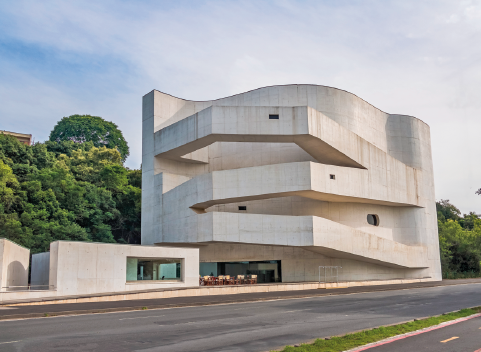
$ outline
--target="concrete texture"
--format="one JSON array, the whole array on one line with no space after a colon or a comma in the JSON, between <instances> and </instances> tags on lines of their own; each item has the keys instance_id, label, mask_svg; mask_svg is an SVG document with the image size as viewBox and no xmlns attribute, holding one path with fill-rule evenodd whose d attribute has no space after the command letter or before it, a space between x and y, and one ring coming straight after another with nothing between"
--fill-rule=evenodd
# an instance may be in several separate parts
<instances>
[{"instance_id":1,"label":"concrete texture","mask_svg":"<svg viewBox=\"0 0 481 352\"><path fill-rule=\"evenodd\" d=\"M340 281L410 279L441 280L429 126L415 117L385 113L351 93L330 87L310 85L288 85L267 87L217 100L200 102L184 100L154 90L143 97L143 133L142 244L195 246L199 248L201 262L227 262L281 260L283 282L316 281L320 265L341 265ZM375 214L379 221L378 227L367 223L367 214ZM278 115L279 119L270 119L268 115Z\"/></svg>"},{"instance_id":2,"label":"concrete texture","mask_svg":"<svg viewBox=\"0 0 481 352\"><path fill-rule=\"evenodd\" d=\"M245 302L212 306L175 308L175 303L167 309L157 309L110 314L102 314L7 321L0 321L0 350L5 351L31 350L40 351L86 350L107 351L173 351L177 352L200 351L269 351L287 344L293 345L311 340L389 324L397 323L479 305L480 284L409 289L294 299L277 300L266 302ZM29 307L5 307L0 314L14 314L25 309L47 312L44 306ZM59 309L81 309L83 304L72 304L70 308L53 305ZM119 302L106 302L101 306L106 307ZM137 306L148 305L146 301L140 301ZM417 351L421 348L411 348L407 351ZM193 296L190 302L197 302ZM91 307L98 304L84 304ZM213 298L205 297L207 302Z\"/></svg>"},{"instance_id":3,"label":"concrete texture","mask_svg":"<svg viewBox=\"0 0 481 352\"><path fill-rule=\"evenodd\" d=\"M175 287L198 286L199 282L198 275L198 250L193 248L179 248L144 246L62 241L57 241L50 244L50 265L49 284L56 289L57 295L109 292L117 292L153 288L161 286L166 288ZM182 280L178 282L156 280L148 281L136 281L126 282L127 257L146 258L182 258Z\"/></svg>"},{"instance_id":4,"label":"concrete texture","mask_svg":"<svg viewBox=\"0 0 481 352\"><path fill-rule=\"evenodd\" d=\"M49 284L50 257L50 252L43 252L45 253L40 253L32 255L31 268L31 286L48 286Z\"/></svg>"},{"instance_id":5,"label":"concrete texture","mask_svg":"<svg viewBox=\"0 0 481 352\"><path fill-rule=\"evenodd\" d=\"M25 287L28 285L28 271L30 251L27 249L18 245L11 241L6 239L0 239L0 292L22 286Z\"/></svg>"}]
</instances>

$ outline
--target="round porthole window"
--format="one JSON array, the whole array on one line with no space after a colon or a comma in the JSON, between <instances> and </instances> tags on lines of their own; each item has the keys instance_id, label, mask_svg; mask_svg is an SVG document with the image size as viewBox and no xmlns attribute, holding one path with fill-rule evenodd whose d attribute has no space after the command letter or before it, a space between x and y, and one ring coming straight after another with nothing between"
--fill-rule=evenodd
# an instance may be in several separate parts
<instances>
[{"instance_id":1,"label":"round porthole window","mask_svg":"<svg viewBox=\"0 0 481 352\"><path fill-rule=\"evenodd\" d=\"M372 214L368 214L367 217L367 222L371 225L375 226L379 226L379 219L378 215Z\"/></svg>"}]
</instances>

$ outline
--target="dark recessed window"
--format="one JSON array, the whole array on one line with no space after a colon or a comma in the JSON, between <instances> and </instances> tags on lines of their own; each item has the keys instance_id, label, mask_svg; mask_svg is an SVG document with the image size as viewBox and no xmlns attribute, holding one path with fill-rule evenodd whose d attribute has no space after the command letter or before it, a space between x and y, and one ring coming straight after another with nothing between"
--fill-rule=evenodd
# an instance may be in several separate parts
<instances>
[{"instance_id":1,"label":"dark recessed window","mask_svg":"<svg viewBox=\"0 0 481 352\"><path fill-rule=\"evenodd\" d=\"M330 179L335 180L335 175L334 174L330 174Z\"/></svg>"},{"instance_id":2,"label":"dark recessed window","mask_svg":"<svg viewBox=\"0 0 481 352\"><path fill-rule=\"evenodd\" d=\"M238 207L239 211L246 211L246 206L240 206Z\"/></svg>"},{"instance_id":3,"label":"dark recessed window","mask_svg":"<svg viewBox=\"0 0 481 352\"><path fill-rule=\"evenodd\" d=\"M379 217L377 215L373 214L368 214L367 217L367 222L371 225L375 226L379 226Z\"/></svg>"},{"instance_id":4,"label":"dark recessed window","mask_svg":"<svg viewBox=\"0 0 481 352\"><path fill-rule=\"evenodd\" d=\"M279 119L279 115L277 114L269 114L269 119Z\"/></svg>"}]
</instances>

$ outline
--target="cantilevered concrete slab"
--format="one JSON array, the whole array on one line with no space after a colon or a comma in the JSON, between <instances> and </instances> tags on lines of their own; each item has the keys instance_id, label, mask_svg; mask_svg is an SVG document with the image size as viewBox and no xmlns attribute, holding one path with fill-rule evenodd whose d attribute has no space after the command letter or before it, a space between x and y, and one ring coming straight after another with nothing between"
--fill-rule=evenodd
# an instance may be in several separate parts
<instances>
[{"instance_id":1,"label":"cantilevered concrete slab","mask_svg":"<svg viewBox=\"0 0 481 352\"><path fill-rule=\"evenodd\" d=\"M418 119L408 116L387 114L352 94L335 88L311 85L289 85L266 87L218 100L199 102L180 99L154 90L143 98L143 147L142 244L199 246L201 263L268 261L281 262L283 281L308 281L317 279L317 267L321 265L342 265L341 280L389 280L397 278L440 280L439 254L429 127Z\"/></svg>"}]
</instances>

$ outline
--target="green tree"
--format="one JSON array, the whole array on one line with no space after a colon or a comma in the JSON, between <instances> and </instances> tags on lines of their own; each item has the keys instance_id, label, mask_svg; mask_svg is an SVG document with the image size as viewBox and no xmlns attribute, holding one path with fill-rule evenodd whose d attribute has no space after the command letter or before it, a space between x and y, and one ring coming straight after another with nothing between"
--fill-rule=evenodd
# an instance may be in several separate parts
<instances>
[{"instance_id":1,"label":"green tree","mask_svg":"<svg viewBox=\"0 0 481 352\"><path fill-rule=\"evenodd\" d=\"M95 147L93 142L79 143L68 141L38 143L32 146L24 145L13 137L0 134L0 235L28 248L34 253L46 251L53 240L65 240L132 243L140 243L140 186L141 170L129 170L122 165L122 158L118 150L105 147Z\"/></svg>"},{"instance_id":2,"label":"green tree","mask_svg":"<svg viewBox=\"0 0 481 352\"><path fill-rule=\"evenodd\" d=\"M436 208L438 219L444 222L445 221L450 219L453 220L459 220L460 218L461 213L459 209L450 203L449 200L441 200L437 202L436 203Z\"/></svg>"},{"instance_id":3,"label":"green tree","mask_svg":"<svg viewBox=\"0 0 481 352\"><path fill-rule=\"evenodd\" d=\"M443 268L443 272L456 272L460 273L465 272L480 272L481 250L481 220L476 220L472 230L463 229L457 221L449 220L444 222L438 221L439 234L440 242L441 260Z\"/></svg>"},{"instance_id":4,"label":"green tree","mask_svg":"<svg viewBox=\"0 0 481 352\"><path fill-rule=\"evenodd\" d=\"M70 141L81 144L87 142L92 142L94 146L99 147L104 146L118 150L124 162L129 154L129 147L117 125L111 122L105 121L102 117L87 115L72 115L68 117L65 117L57 123L50 135L50 140L55 142Z\"/></svg>"}]
</instances>

